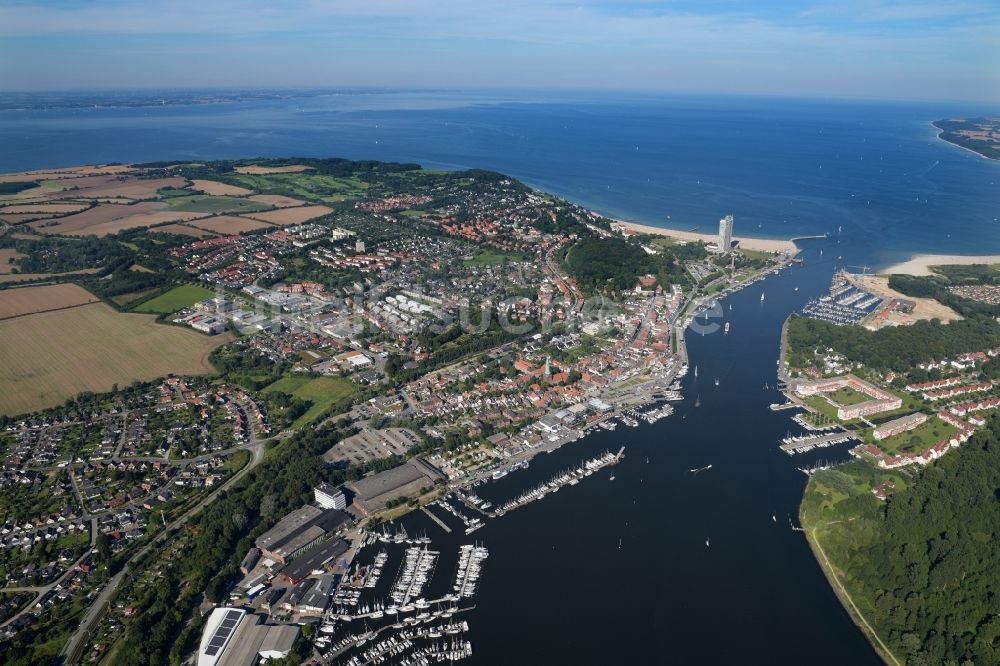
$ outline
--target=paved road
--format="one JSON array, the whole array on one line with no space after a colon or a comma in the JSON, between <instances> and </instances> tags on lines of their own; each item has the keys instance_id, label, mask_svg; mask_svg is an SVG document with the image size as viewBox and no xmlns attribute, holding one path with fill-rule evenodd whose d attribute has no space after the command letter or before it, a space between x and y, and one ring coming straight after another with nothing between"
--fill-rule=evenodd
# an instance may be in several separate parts
<instances>
[{"instance_id":1,"label":"paved road","mask_svg":"<svg viewBox=\"0 0 1000 666\"><path fill-rule=\"evenodd\" d=\"M81 651L94 628L107 611L119 589L126 574L131 568L132 563L148 554L153 548L163 545L168 535L173 533L175 529L182 526L217 499L223 490L229 488L263 460L264 454L263 440L254 439L248 447L252 454L251 462L212 493L171 523L150 542L132 556L119 572L107 582L101 592L88 609L76 630L67 642L60 654L68 664L79 661Z\"/></svg>"}]
</instances>

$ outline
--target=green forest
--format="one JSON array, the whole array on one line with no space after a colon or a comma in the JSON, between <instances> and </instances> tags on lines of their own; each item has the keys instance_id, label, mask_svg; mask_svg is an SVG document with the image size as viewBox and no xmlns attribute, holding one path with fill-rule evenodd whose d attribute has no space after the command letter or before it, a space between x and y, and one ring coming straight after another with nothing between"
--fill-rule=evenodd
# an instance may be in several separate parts
<instances>
[{"instance_id":1,"label":"green forest","mask_svg":"<svg viewBox=\"0 0 1000 666\"><path fill-rule=\"evenodd\" d=\"M570 248L564 260L564 267L586 293L619 292L634 287L639 277L648 274L654 275L661 286L666 287L672 284L688 284L690 279L681 262L703 258L708 254L703 245L697 244L676 245L660 249L657 254L648 254L640 244L617 237L603 237L591 236L583 238Z\"/></svg>"},{"instance_id":2,"label":"green forest","mask_svg":"<svg viewBox=\"0 0 1000 666\"><path fill-rule=\"evenodd\" d=\"M1000 660L1000 502L1000 417L995 416L964 446L924 469L920 469L883 504L868 491L881 475L868 463L858 462L818 473L810 480L801 509L802 524L823 549L858 608L897 658L911 665L950 664L996 664Z\"/></svg>"},{"instance_id":3,"label":"green forest","mask_svg":"<svg viewBox=\"0 0 1000 666\"><path fill-rule=\"evenodd\" d=\"M890 275L889 282L890 288L912 297L923 297L932 298L950 307L964 317L984 316L995 317L1000 316L1000 306L961 297L951 292L947 287L957 285L991 285L1000 283L1000 272L986 266L950 266L941 268L943 275L927 277L921 277L905 275Z\"/></svg>"},{"instance_id":4,"label":"green forest","mask_svg":"<svg viewBox=\"0 0 1000 666\"><path fill-rule=\"evenodd\" d=\"M793 315L788 322L788 340L792 365L809 364L813 350L831 348L843 355L851 362L859 362L870 368L902 372L919 363L979 350L1000 345L1000 324L989 318L979 318L954 321L945 325L935 320L918 322L910 326L884 328L874 332L858 326L840 326L827 322Z\"/></svg>"}]
</instances>

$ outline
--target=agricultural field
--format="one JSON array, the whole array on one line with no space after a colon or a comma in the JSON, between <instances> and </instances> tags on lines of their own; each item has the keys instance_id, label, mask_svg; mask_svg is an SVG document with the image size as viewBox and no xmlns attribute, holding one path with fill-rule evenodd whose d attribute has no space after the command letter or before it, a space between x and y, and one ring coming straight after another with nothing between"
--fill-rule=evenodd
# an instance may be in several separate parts
<instances>
[{"instance_id":1,"label":"agricultural field","mask_svg":"<svg viewBox=\"0 0 1000 666\"><path fill-rule=\"evenodd\" d=\"M30 213L48 215L58 215L79 212L89 207L89 204L85 203L63 202L65 203L26 203L7 205L0 208L0 214L26 214Z\"/></svg>"},{"instance_id":2,"label":"agricultural field","mask_svg":"<svg viewBox=\"0 0 1000 666\"><path fill-rule=\"evenodd\" d=\"M206 218L190 222L189 225L201 229L224 235L231 235L240 234L265 228L269 228L274 229L273 225L251 219L229 215L224 215Z\"/></svg>"},{"instance_id":3,"label":"agricultural field","mask_svg":"<svg viewBox=\"0 0 1000 666\"><path fill-rule=\"evenodd\" d=\"M230 212L235 213L264 211L270 209L269 205L243 198L226 196L192 195L185 197L171 197L167 202L173 210L197 213L221 213Z\"/></svg>"},{"instance_id":4,"label":"agricultural field","mask_svg":"<svg viewBox=\"0 0 1000 666\"><path fill-rule=\"evenodd\" d=\"M211 350L231 340L228 335L206 336L178 327L157 324L153 315L121 314L102 302L89 305L28 315L0 321L0 339L5 341L0 347L0 414L14 415L54 406L83 391L108 392L115 384L126 385L134 380L145 381L169 374L205 374L215 371L207 360Z\"/></svg>"},{"instance_id":5,"label":"agricultural field","mask_svg":"<svg viewBox=\"0 0 1000 666\"><path fill-rule=\"evenodd\" d=\"M103 269L93 268L88 269L84 269L59 273L4 273L0 270L0 284L35 281L55 277L61 277L69 275L83 275L96 273Z\"/></svg>"},{"instance_id":6,"label":"agricultural field","mask_svg":"<svg viewBox=\"0 0 1000 666\"><path fill-rule=\"evenodd\" d=\"M279 208L288 207L303 206L308 202L277 194L260 194L248 197L247 199Z\"/></svg>"},{"instance_id":7,"label":"agricultural field","mask_svg":"<svg viewBox=\"0 0 1000 666\"><path fill-rule=\"evenodd\" d=\"M197 238L204 238L215 237L217 234L182 224L168 224L170 225L159 226L149 231L156 232L181 235L190 236Z\"/></svg>"},{"instance_id":8,"label":"agricultural field","mask_svg":"<svg viewBox=\"0 0 1000 666\"><path fill-rule=\"evenodd\" d=\"M200 191L208 195L217 196L243 196L253 194L251 190L246 189L232 185L210 180L194 179L192 182L192 189Z\"/></svg>"},{"instance_id":9,"label":"agricultural field","mask_svg":"<svg viewBox=\"0 0 1000 666\"><path fill-rule=\"evenodd\" d=\"M196 285L181 285L170 290L137 306L133 311L141 313L169 314L190 306L198 302L215 296L214 292Z\"/></svg>"},{"instance_id":10,"label":"agricultural field","mask_svg":"<svg viewBox=\"0 0 1000 666\"><path fill-rule=\"evenodd\" d=\"M350 380L338 377L312 377L305 375L294 375L284 377L271 384L264 389L264 393L273 392L281 392L292 396L297 399L310 401L313 405L291 425L293 429L299 428L313 421L332 405L342 399L350 396L356 391L356 387Z\"/></svg>"},{"instance_id":11,"label":"agricultural field","mask_svg":"<svg viewBox=\"0 0 1000 666\"><path fill-rule=\"evenodd\" d=\"M267 212L259 213L254 213L248 217L281 226L301 224L310 220L329 214L333 212L331 208L319 205L307 206L291 208L284 208Z\"/></svg>"},{"instance_id":12,"label":"agricultural field","mask_svg":"<svg viewBox=\"0 0 1000 666\"><path fill-rule=\"evenodd\" d=\"M130 179L122 181L117 178L107 178L104 183L95 183L96 186L77 189L67 189L59 194L57 198L86 198L90 199L111 198L118 198L136 201L157 199L159 190L165 188L180 188L185 186L187 181L179 176L166 178L134 180ZM58 185L72 188L79 185L79 181L73 181L65 185L59 180Z\"/></svg>"},{"instance_id":13,"label":"agricultural field","mask_svg":"<svg viewBox=\"0 0 1000 666\"><path fill-rule=\"evenodd\" d=\"M101 204L82 212L63 217L37 221L30 223L31 228L46 234L83 235L93 235L102 236L133 228L153 226L173 221L181 221L193 219L204 215L195 212L170 210L168 205L159 201L148 201L131 204Z\"/></svg>"},{"instance_id":14,"label":"agricultural field","mask_svg":"<svg viewBox=\"0 0 1000 666\"><path fill-rule=\"evenodd\" d=\"M25 256L25 255L13 249L5 248L0 250L0 274L9 274L14 267L13 262Z\"/></svg>"},{"instance_id":15,"label":"agricultural field","mask_svg":"<svg viewBox=\"0 0 1000 666\"><path fill-rule=\"evenodd\" d=\"M81 287L68 283L64 284L8 289L0 292L0 320L12 318L35 313L81 306L85 304L97 302L98 298Z\"/></svg>"}]
</instances>

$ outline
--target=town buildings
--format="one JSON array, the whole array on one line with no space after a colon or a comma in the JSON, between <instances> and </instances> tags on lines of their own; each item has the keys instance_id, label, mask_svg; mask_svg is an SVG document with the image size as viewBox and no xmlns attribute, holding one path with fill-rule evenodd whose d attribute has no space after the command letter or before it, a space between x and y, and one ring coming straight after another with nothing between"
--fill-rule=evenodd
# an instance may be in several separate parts
<instances>
[{"instance_id":1,"label":"town buildings","mask_svg":"<svg viewBox=\"0 0 1000 666\"><path fill-rule=\"evenodd\" d=\"M732 239L734 220L733 215L727 215L719 221L719 228L718 247L721 252L729 252L732 247Z\"/></svg>"}]
</instances>

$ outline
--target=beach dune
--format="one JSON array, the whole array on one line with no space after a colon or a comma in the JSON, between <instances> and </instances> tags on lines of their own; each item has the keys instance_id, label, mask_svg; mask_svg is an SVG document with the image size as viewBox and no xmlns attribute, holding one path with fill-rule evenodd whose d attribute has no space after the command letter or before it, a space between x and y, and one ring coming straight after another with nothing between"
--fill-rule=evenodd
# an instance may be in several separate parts
<instances>
[{"instance_id":1,"label":"beach dune","mask_svg":"<svg viewBox=\"0 0 1000 666\"><path fill-rule=\"evenodd\" d=\"M992 265L1000 265L1000 255L949 255L915 254L907 261L895 264L880 272L887 274L904 274L918 276L927 276L935 274L929 269L933 266L950 265L973 265L977 264Z\"/></svg>"},{"instance_id":2,"label":"beach dune","mask_svg":"<svg viewBox=\"0 0 1000 666\"><path fill-rule=\"evenodd\" d=\"M616 220L616 224L640 233L658 235L685 242L700 241L714 244L718 239L718 235L682 231ZM762 239L738 236L734 236L734 240L738 241L738 247L749 250L777 253L782 252L791 255L797 254L799 250L795 243L789 240Z\"/></svg>"}]
</instances>

